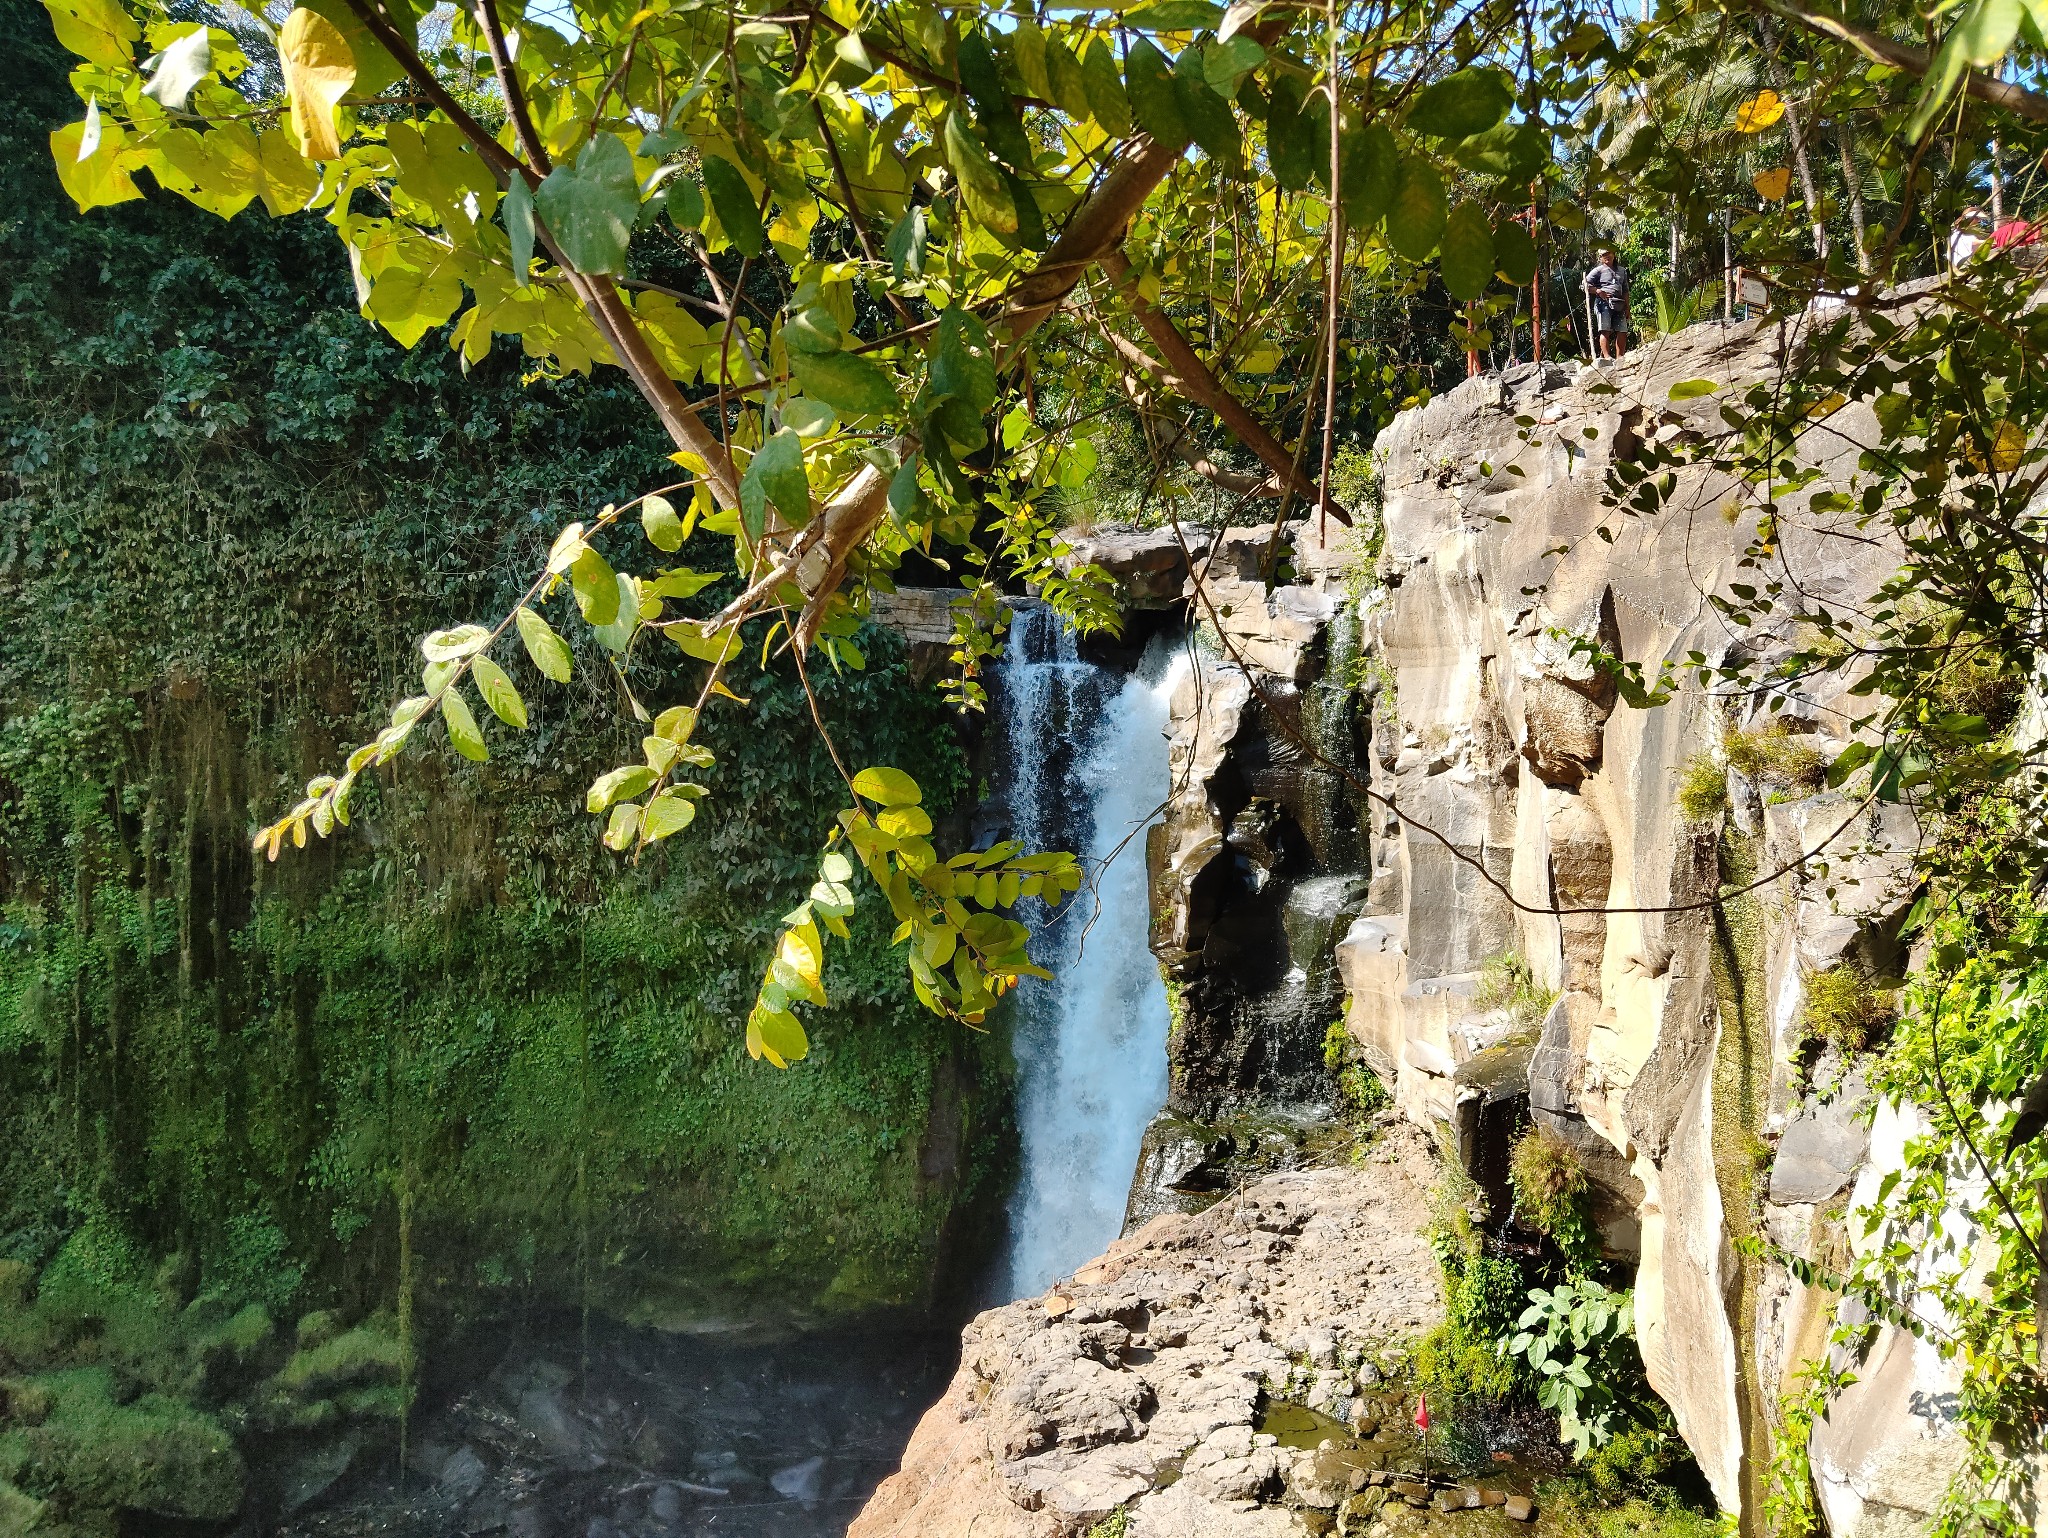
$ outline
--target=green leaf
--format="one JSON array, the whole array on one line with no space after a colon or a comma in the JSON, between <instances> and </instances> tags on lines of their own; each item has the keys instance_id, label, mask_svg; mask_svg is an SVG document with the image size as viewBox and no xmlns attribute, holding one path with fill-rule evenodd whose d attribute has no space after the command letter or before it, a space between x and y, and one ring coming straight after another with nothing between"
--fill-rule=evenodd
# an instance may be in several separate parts
<instances>
[{"instance_id":1,"label":"green leaf","mask_svg":"<svg viewBox=\"0 0 2048 1538\"><path fill-rule=\"evenodd\" d=\"M1125 65L1125 84L1132 113L1138 124L1163 145L1185 144L1192 136L1183 114L1171 67L1164 54L1148 39L1142 37L1133 41L1128 50Z\"/></svg>"},{"instance_id":2,"label":"green leaf","mask_svg":"<svg viewBox=\"0 0 2048 1538\"><path fill-rule=\"evenodd\" d=\"M1394 251L1412 261L1425 261L1435 252L1444 233L1447 216L1445 191L1441 178L1432 164L1419 155L1411 154L1400 160L1393 199L1387 214L1387 238Z\"/></svg>"},{"instance_id":3,"label":"green leaf","mask_svg":"<svg viewBox=\"0 0 2048 1538\"><path fill-rule=\"evenodd\" d=\"M589 788L586 799L586 810L593 815L602 813L619 801L636 797L654 784L657 778L656 772L642 763L616 768L600 776Z\"/></svg>"},{"instance_id":4,"label":"green leaf","mask_svg":"<svg viewBox=\"0 0 2048 1538\"><path fill-rule=\"evenodd\" d=\"M921 277L924 271L928 226L928 213L922 205L914 205L907 209L888 235L885 253L889 260L895 277L900 280Z\"/></svg>"},{"instance_id":5,"label":"green leaf","mask_svg":"<svg viewBox=\"0 0 2048 1538\"><path fill-rule=\"evenodd\" d=\"M731 244L746 258L760 257L766 245L766 233L760 218L758 202L737 166L722 156L707 154L702 158L702 171L705 187L712 209Z\"/></svg>"},{"instance_id":6,"label":"green leaf","mask_svg":"<svg viewBox=\"0 0 2048 1538\"><path fill-rule=\"evenodd\" d=\"M1009 37L1009 54L1027 93L1043 100L1053 100L1054 96L1047 65L1047 40L1043 29L1028 16L1016 19Z\"/></svg>"},{"instance_id":7,"label":"green leaf","mask_svg":"<svg viewBox=\"0 0 2048 1538\"><path fill-rule=\"evenodd\" d=\"M1495 265L1492 227L1484 211L1475 201L1468 199L1460 202L1448 215L1442 241L1442 275L1446 288L1454 298L1470 301L1481 297L1491 279Z\"/></svg>"},{"instance_id":8,"label":"green leaf","mask_svg":"<svg viewBox=\"0 0 2048 1538\"><path fill-rule=\"evenodd\" d=\"M1244 36L1235 36L1226 41L1208 44L1201 52L1204 76L1211 89L1227 100L1234 98L1243 76L1265 61L1267 51L1255 39Z\"/></svg>"},{"instance_id":9,"label":"green leaf","mask_svg":"<svg viewBox=\"0 0 2048 1538\"><path fill-rule=\"evenodd\" d=\"M1493 235L1495 268L1500 277L1511 286L1522 287L1529 285L1535 277L1537 256L1535 244L1526 227L1511 217L1504 217L1494 226Z\"/></svg>"},{"instance_id":10,"label":"green leaf","mask_svg":"<svg viewBox=\"0 0 2048 1538\"><path fill-rule=\"evenodd\" d=\"M474 761L486 761L489 755L483 738L472 713L457 689L451 688L441 695L440 705L451 743L460 754Z\"/></svg>"},{"instance_id":11,"label":"green leaf","mask_svg":"<svg viewBox=\"0 0 2048 1538\"><path fill-rule=\"evenodd\" d=\"M543 617L529 608L522 606L516 611L515 618L522 641L532 662L543 675L558 683L570 682L572 674L571 652L566 644Z\"/></svg>"},{"instance_id":12,"label":"green leaf","mask_svg":"<svg viewBox=\"0 0 2048 1538\"><path fill-rule=\"evenodd\" d=\"M1159 0L1123 15L1120 19L1122 25L1134 29L1152 31L1195 31L1212 30L1220 26L1224 15L1223 7L1206 0Z\"/></svg>"},{"instance_id":13,"label":"green leaf","mask_svg":"<svg viewBox=\"0 0 2048 1538\"><path fill-rule=\"evenodd\" d=\"M482 625L468 624L431 633L421 641L421 651L426 660L433 663L458 661L481 650L490 641L490 630Z\"/></svg>"},{"instance_id":14,"label":"green leaf","mask_svg":"<svg viewBox=\"0 0 2048 1538\"><path fill-rule=\"evenodd\" d=\"M645 535L655 547L665 552L674 552L680 548L686 536L682 522L669 501L658 494L651 494L642 499L641 519Z\"/></svg>"},{"instance_id":15,"label":"green leaf","mask_svg":"<svg viewBox=\"0 0 2048 1538\"><path fill-rule=\"evenodd\" d=\"M717 572L701 572L686 568L674 568L662 572L642 583L640 592L644 598L688 598L719 580L721 574Z\"/></svg>"},{"instance_id":16,"label":"green leaf","mask_svg":"<svg viewBox=\"0 0 2048 1538\"><path fill-rule=\"evenodd\" d=\"M1720 388L1716 381L1703 378L1690 378L1673 383L1668 390L1668 398L1674 401L1690 400L1713 394Z\"/></svg>"},{"instance_id":17,"label":"green leaf","mask_svg":"<svg viewBox=\"0 0 2048 1538\"><path fill-rule=\"evenodd\" d=\"M642 809L637 803L627 802L612 807L603 841L605 846L616 851L622 851L633 842L638 830Z\"/></svg>"},{"instance_id":18,"label":"green leaf","mask_svg":"<svg viewBox=\"0 0 2048 1538\"><path fill-rule=\"evenodd\" d=\"M517 729L524 729L528 723L527 711L523 700L508 675L497 663L487 656L478 656L472 664L472 676L487 706L505 723Z\"/></svg>"},{"instance_id":19,"label":"green leaf","mask_svg":"<svg viewBox=\"0 0 2048 1538\"><path fill-rule=\"evenodd\" d=\"M808 1055L808 1040L802 1026L792 1014L758 1008L748 1018L748 1044L750 1052L756 1057L767 1056L775 1066L784 1068Z\"/></svg>"},{"instance_id":20,"label":"green leaf","mask_svg":"<svg viewBox=\"0 0 2048 1538\"><path fill-rule=\"evenodd\" d=\"M1240 151L1240 134L1236 116L1229 103L1211 88L1206 77L1202 49L1191 44L1174 62L1174 84L1180 113L1195 143L1215 159L1236 166Z\"/></svg>"},{"instance_id":21,"label":"green leaf","mask_svg":"<svg viewBox=\"0 0 2048 1538\"><path fill-rule=\"evenodd\" d=\"M871 767L858 772L852 780L852 787L857 794L890 807L918 805L922 798L920 788L912 777L900 770L884 767Z\"/></svg>"},{"instance_id":22,"label":"green leaf","mask_svg":"<svg viewBox=\"0 0 2048 1538\"><path fill-rule=\"evenodd\" d=\"M593 624L593 633L600 645L616 654L624 654L640 623L638 611L640 600L637 579L622 573L615 573L616 597L612 619L600 624Z\"/></svg>"},{"instance_id":23,"label":"green leaf","mask_svg":"<svg viewBox=\"0 0 2048 1538\"><path fill-rule=\"evenodd\" d=\"M930 382L933 393L959 399L978 415L993 407L999 390L991 341L986 325L975 314L955 304L941 313L930 372Z\"/></svg>"},{"instance_id":24,"label":"green leaf","mask_svg":"<svg viewBox=\"0 0 2048 1538\"><path fill-rule=\"evenodd\" d=\"M1094 120L1112 137L1122 138L1130 133L1132 122L1130 108L1114 53L1105 39L1097 38L1089 46L1081 61L1085 88Z\"/></svg>"},{"instance_id":25,"label":"green leaf","mask_svg":"<svg viewBox=\"0 0 2048 1538\"><path fill-rule=\"evenodd\" d=\"M654 735L676 744L686 743L694 730L698 717L695 708L679 705L667 708L652 722Z\"/></svg>"},{"instance_id":26,"label":"green leaf","mask_svg":"<svg viewBox=\"0 0 2048 1538\"><path fill-rule=\"evenodd\" d=\"M705 636L699 632L699 621L687 620L667 625L665 633L689 656L712 663L728 661L741 650L741 638L737 626L729 627Z\"/></svg>"},{"instance_id":27,"label":"green leaf","mask_svg":"<svg viewBox=\"0 0 2048 1538\"><path fill-rule=\"evenodd\" d=\"M879 366L853 353L808 354L791 351L790 356L791 371L805 393L848 415L888 415L897 411L900 403L888 375Z\"/></svg>"},{"instance_id":28,"label":"green leaf","mask_svg":"<svg viewBox=\"0 0 2048 1538\"><path fill-rule=\"evenodd\" d=\"M578 607L585 621L596 628L610 624L617 618L619 604L619 588L614 570L596 550L586 546L570 568L571 585Z\"/></svg>"},{"instance_id":29,"label":"green leaf","mask_svg":"<svg viewBox=\"0 0 2048 1538\"><path fill-rule=\"evenodd\" d=\"M741 482L740 493L743 517L751 537L758 540L766 532L768 507L771 503L790 526L801 528L811 517L808 480L805 473L801 440L795 430L785 427L772 436L754 455Z\"/></svg>"},{"instance_id":30,"label":"green leaf","mask_svg":"<svg viewBox=\"0 0 2048 1538\"><path fill-rule=\"evenodd\" d=\"M211 46L207 27L202 23L162 48L151 76L141 93L169 111L180 112L185 110L192 91L212 70Z\"/></svg>"},{"instance_id":31,"label":"green leaf","mask_svg":"<svg viewBox=\"0 0 2048 1538\"><path fill-rule=\"evenodd\" d=\"M641 835L649 842L657 842L687 828L696 817L697 805L695 800L666 790L648 803L641 817Z\"/></svg>"},{"instance_id":32,"label":"green leaf","mask_svg":"<svg viewBox=\"0 0 2048 1538\"><path fill-rule=\"evenodd\" d=\"M1549 159L1549 140L1543 129L1531 121L1501 125L1448 146L1451 156L1461 166L1484 175L1497 176L1521 188L1539 172Z\"/></svg>"},{"instance_id":33,"label":"green leaf","mask_svg":"<svg viewBox=\"0 0 2048 1538\"><path fill-rule=\"evenodd\" d=\"M590 273L623 273L628 242L641 208L631 152L618 136L607 132L594 135L571 166L557 166L540 186L535 203L562 253L576 269Z\"/></svg>"},{"instance_id":34,"label":"green leaf","mask_svg":"<svg viewBox=\"0 0 2048 1538\"><path fill-rule=\"evenodd\" d=\"M792 353L822 354L836 352L841 347L842 335L838 322L824 305L812 305L786 320L781 335L786 348Z\"/></svg>"},{"instance_id":35,"label":"green leaf","mask_svg":"<svg viewBox=\"0 0 2048 1538\"><path fill-rule=\"evenodd\" d=\"M1487 67L1467 67L1425 88L1416 98L1406 123L1411 130L1444 138L1461 139L1488 131L1502 122L1513 102L1512 80L1503 70Z\"/></svg>"},{"instance_id":36,"label":"green leaf","mask_svg":"<svg viewBox=\"0 0 2048 1538\"><path fill-rule=\"evenodd\" d=\"M1275 181L1286 191L1300 191L1327 174L1329 145L1328 101L1320 93L1310 97L1302 80L1288 73L1272 81L1267 110L1268 155Z\"/></svg>"},{"instance_id":37,"label":"green leaf","mask_svg":"<svg viewBox=\"0 0 2048 1538\"><path fill-rule=\"evenodd\" d=\"M999 234L1015 235L1019 228L1019 217L1008 183L967 124L965 114L956 109L947 114L942 136L946 160L960 186L969 211L983 224Z\"/></svg>"},{"instance_id":38,"label":"green leaf","mask_svg":"<svg viewBox=\"0 0 2048 1538\"><path fill-rule=\"evenodd\" d=\"M1372 123L1344 134L1340 142L1340 192L1347 222L1355 229L1369 230L1386 216L1396 192L1400 156L1393 134L1382 124Z\"/></svg>"},{"instance_id":39,"label":"green leaf","mask_svg":"<svg viewBox=\"0 0 2048 1538\"><path fill-rule=\"evenodd\" d=\"M1093 83L1080 60L1062 39L1052 38L1046 44L1046 62L1051 98L1060 109L1079 123L1097 116L1094 104Z\"/></svg>"},{"instance_id":40,"label":"green leaf","mask_svg":"<svg viewBox=\"0 0 2048 1538\"><path fill-rule=\"evenodd\" d=\"M500 209L510 242L510 264L515 283L523 287L529 281L535 238L534 200L532 191L523 175L513 175Z\"/></svg>"},{"instance_id":41,"label":"green leaf","mask_svg":"<svg viewBox=\"0 0 2048 1538\"><path fill-rule=\"evenodd\" d=\"M997 157L1022 174L1031 174L1034 169L1031 145L1010 93L1003 82L986 39L978 29L968 29L958 42L957 57L960 79L972 105L981 137Z\"/></svg>"},{"instance_id":42,"label":"green leaf","mask_svg":"<svg viewBox=\"0 0 2048 1538\"><path fill-rule=\"evenodd\" d=\"M665 207L672 222L680 229L698 229L702 224L705 212L705 196L702 188L695 178L685 174L675 176L667 185L663 194Z\"/></svg>"},{"instance_id":43,"label":"green leaf","mask_svg":"<svg viewBox=\"0 0 2048 1538\"><path fill-rule=\"evenodd\" d=\"M1835 758L1826 771L1826 783L1832 788L1838 788L1865 764L1875 757L1878 750L1872 743L1859 741L1851 743Z\"/></svg>"}]
</instances>

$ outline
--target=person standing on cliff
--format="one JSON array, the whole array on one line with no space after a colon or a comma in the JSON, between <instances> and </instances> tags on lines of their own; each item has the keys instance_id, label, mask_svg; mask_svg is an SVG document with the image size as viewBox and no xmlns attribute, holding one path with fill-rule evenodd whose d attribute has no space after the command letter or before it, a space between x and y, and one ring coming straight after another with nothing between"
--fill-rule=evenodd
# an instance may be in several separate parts
<instances>
[{"instance_id":1,"label":"person standing on cliff","mask_svg":"<svg viewBox=\"0 0 2048 1538\"><path fill-rule=\"evenodd\" d=\"M1620 267L1615 250L1604 248L1599 251L1597 264L1586 273L1583 286L1589 297L1597 354L1601 359L1619 359L1625 352L1628 327L1629 283L1625 270Z\"/></svg>"}]
</instances>

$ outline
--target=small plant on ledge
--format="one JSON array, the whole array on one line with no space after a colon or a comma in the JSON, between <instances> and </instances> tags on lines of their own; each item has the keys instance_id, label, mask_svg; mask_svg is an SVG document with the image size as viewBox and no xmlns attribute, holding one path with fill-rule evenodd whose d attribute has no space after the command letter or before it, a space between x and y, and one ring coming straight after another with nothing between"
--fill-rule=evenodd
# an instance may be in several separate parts
<instances>
[{"instance_id":1,"label":"small plant on ledge","mask_svg":"<svg viewBox=\"0 0 2048 1538\"><path fill-rule=\"evenodd\" d=\"M1585 1169L1572 1147L1549 1129L1535 1125L1518 1140L1511 1154L1509 1177L1515 1196L1515 1216L1525 1225L1553 1239L1574 1275L1588 1273L1599 1260L1599 1239L1590 1213L1590 1184Z\"/></svg>"},{"instance_id":2,"label":"small plant on ledge","mask_svg":"<svg viewBox=\"0 0 2048 1538\"><path fill-rule=\"evenodd\" d=\"M1526 961L1514 950L1506 950L1482 963L1474 1004L1482 1011L1504 1010L1521 1029L1533 1029L1540 1026L1558 997L1557 991L1540 985Z\"/></svg>"}]
</instances>

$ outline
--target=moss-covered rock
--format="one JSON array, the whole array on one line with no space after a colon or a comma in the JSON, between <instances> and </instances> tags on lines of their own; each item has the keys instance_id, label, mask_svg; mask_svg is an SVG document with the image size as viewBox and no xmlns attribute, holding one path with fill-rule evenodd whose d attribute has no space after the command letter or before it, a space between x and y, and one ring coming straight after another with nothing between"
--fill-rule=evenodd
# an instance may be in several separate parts
<instances>
[{"instance_id":1,"label":"moss-covered rock","mask_svg":"<svg viewBox=\"0 0 2048 1538\"><path fill-rule=\"evenodd\" d=\"M224 1522L240 1511L245 1489L244 1465L233 1439L216 1419L165 1395L150 1393L121 1404L117 1376L103 1367L56 1372L41 1380L54 1399L48 1418L39 1425L0 1431L0 1478L69 1510L146 1513L164 1517Z\"/></svg>"}]
</instances>

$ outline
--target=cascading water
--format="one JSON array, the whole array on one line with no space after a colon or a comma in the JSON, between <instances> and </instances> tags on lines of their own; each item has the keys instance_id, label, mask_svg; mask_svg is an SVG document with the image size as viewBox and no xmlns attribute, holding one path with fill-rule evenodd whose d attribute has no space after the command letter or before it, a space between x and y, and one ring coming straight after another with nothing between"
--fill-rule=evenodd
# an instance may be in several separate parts
<instances>
[{"instance_id":1,"label":"cascading water","mask_svg":"<svg viewBox=\"0 0 2048 1538\"><path fill-rule=\"evenodd\" d=\"M1022 1172L1010 1208L1003 1296L1028 1296L1098 1253L1119 1231L1144 1129L1166 1100L1169 1005L1150 945L1144 830L1168 795L1167 731L1171 693L1187 663L1169 634L1153 639L1135 675L1122 675L1080 660L1074 637L1047 608L1018 609L1003 664L998 708L1008 757L1010 833L1032 848L1075 848L1095 881L1043 930L1033 950L1055 980L1027 979L1019 992L1014 1022Z\"/></svg>"}]
</instances>

